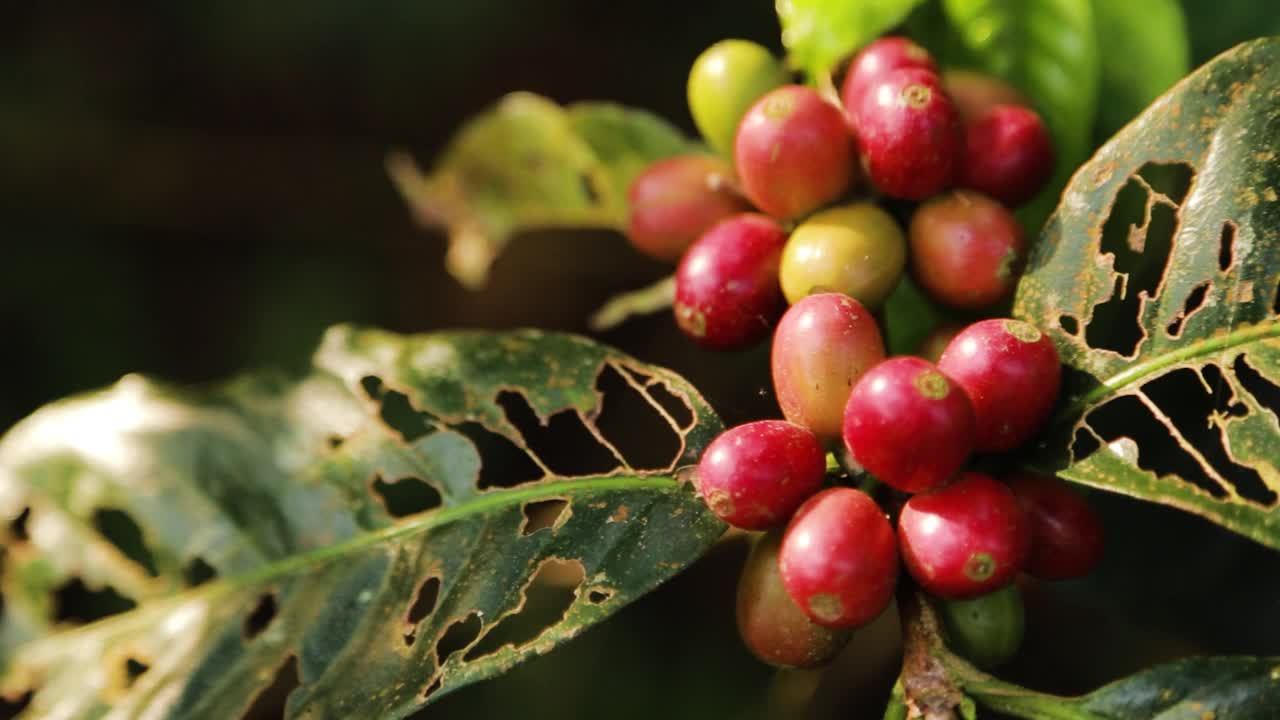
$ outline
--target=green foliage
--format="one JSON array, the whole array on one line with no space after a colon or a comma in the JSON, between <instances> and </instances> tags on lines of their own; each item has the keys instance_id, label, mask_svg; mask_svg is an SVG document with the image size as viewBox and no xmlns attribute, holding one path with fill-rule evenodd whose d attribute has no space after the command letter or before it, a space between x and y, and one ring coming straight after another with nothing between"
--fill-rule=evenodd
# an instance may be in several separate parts
<instances>
[{"instance_id":1,"label":"green foliage","mask_svg":"<svg viewBox=\"0 0 1280 720\"><path fill-rule=\"evenodd\" d=\"M830 73L836 64L863 45L902 22L922 0L860 0L856 2L845 0L777 0L776 9L782 28L782 40L789 53L792 64L814 79Z\"/></svg>"},{"instance_id":2,"label":"green foliage","mask_svg":"<svg viewBox=\"0 0 1280 720\"><path fill-rule=\"evenodd\" d=\"M203 391L181 391L131 376L108 390L52 404L18 425L0 443L0 516L6 523L0 693L10 697L35 688L30 714L89 719L112 711L128 717L234 718L274 681L296 672L302 683L289 697L289 717L401 717L428 701L549 650L656 586L702 554L724 529L675 471L691 463L721 426L696 391L674 375L577 337L529 331L502 334L463 332L409 337L339 326L328 333L308 377L299 383L252 377ZM56 594L74 580L97 592L109 587L137 608L91 625L71 629L59 620ZM670 448L670 455L624 456L618 428L639 423L651 428L645 442ZM568 455L548 445L547 432L573 437ZM191 589L191 568L209 568L217 577ZM9 523L25 509L21 538Z\"/></svg>"},{"instance_id":3,"label":"green foliage","mask_svg":"<svg viewBox=\"0 0 1280 720\"><path fill-rule=\"evenodd\" d=\"M1092 4L1099 49L1114 49L1098 53L1102 69L1096 135L1105 141L1188 72L1189 54L1188 39L1182 10L1177 0L1128 0L1121 2L1095 0Z\"/></svg>"},{"instance_id":4,"label":"green foliage","mask_svg":"<svg viewBox=\"0 0 1280 720\"><path fill-rule=\"evenodd\" d=\"M1272 547L1280 547L1280 533L1275 522L1280 473L1274 461L1280 430L1270 399L1280 375L1280 286L1280 212L1275 99L1280 95L1280 41L1262 39L1227 52L1180 83L1107 144L1078 172L1033 253L1016 299L1015 312L1051 333L1072 373L1065 388L1066 406L1038 460L1067 479L1192 511Z\"/></svg>"}]
</instances>

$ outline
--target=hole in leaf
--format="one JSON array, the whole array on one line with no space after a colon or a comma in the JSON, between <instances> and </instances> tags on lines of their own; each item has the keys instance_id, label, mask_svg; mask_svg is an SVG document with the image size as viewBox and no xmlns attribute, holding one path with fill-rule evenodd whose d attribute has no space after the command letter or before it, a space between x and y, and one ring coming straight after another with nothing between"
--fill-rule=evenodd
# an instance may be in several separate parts
<instances>
[{"instance_id":1,"label":"hole in leaf","mask_svg":"<svg viewBox=\"0 0 1280 720\"><path fill-rule=\"evenodd\" d=\"M1273 299L1272 313L1275 315L1280 315L1280 282L1278 282L1275 291Z\"/></svg>"},{"instance_id":2,"label":"hole in leaf","mask_svg":"<svg viewBox=\"0 0 1280 720\"><path fill-rule=\"evenodd\" d=\"M602 398L601 408L595 423L600 432L616 447L632 467L639 469L654 470L667 468L675 461L682 448L681 437L645 397L627 382L620 371L607 364L597 378L596 387ZM690 412L686 407L683 417L687 424ZM682 418L672 416L678 423Z\"/></svg>"},{"instance_id":3,"label":"hole in leaf","mask_svg":"<svg viewBox=\"0 0 1280 720\"><path fill-rule=\"evenodd\" d=\"M601 604L612 598L615 593L610 589L597 588L589 591L588 596L588 601L593 604Z\"/></svg>"},{"instance_id":4,"label":"hole in leaf","mask_svg":"<svg viewBox=\"0 0 1280 720\"><path fill-rule=\"evenodd\" d=\"M1087 422L1106 446L1098 446L1096 452L1113 452L1128 453L1131 447L1137 455L1135 465L1160 477L1171 475L1179 477L1219 499L1226 496L1226 490L1207 475L1193 456L1174 439L1170 428L1159 421L1142 401L1130 394L1112 399L1088 413ZM1085 455L1076 455L1077 462L1083 459ZM1135 458L1126 457L1131 463Z\"/></svg>"},{"instance_id":5,"label":"hole in leaf","mask_svg":"<svg viewBox=\"0 0 1280 720\"><path fill-rule=\"evenodd\" d=\"M1210 285L1210 281L1204 281L1194 287L1188 295L1182 310L1168 326L1167 331L1170 337L1177 338L1180 334L1185 321L1195 312L1200 309L1204 302Z\"/></svg>"},{"instance_id":6,"label":"hole in leaf","mask_svg":"<svg viewBox=\"0 0 1280 720\"><path fill-rule=\"evenodd\" d=\"M261 690L242 716L242 720L265 720L285 717L286 703L289 696L300 684L297 657L291 654L278 669L270 685Z\"/></svg>"},{"instance_id":7,"label":"hole in leaf","mask_svg":"<svg viewBox=\"0 0 1280 720\"><path fill-rule=\"evenodd\" d=\"M28 524L31 512L30 508L26 507L9 523L9 532L12 539L16 542L21 542L29 540Z\"/></svg>"},{"instance_id":8,"label":"hole in leaf","mask_svg":"<svg viewBox=\"0 0 1280 720\"><path fill-rule=\"evenodd\" d=\"M397 518L401 518L435 509L442 504L442 495L436 487L420 479L412 477L405 477L388 484L380 477L376 477L371 485L373 490L380 498L388 513Z\"/></svg>"},{"instance_id":9,"label":"hole in leaf","mask_svg":"<svg viewBox=\"0 0 1280 720\"><path fill-rule=\"evenodd\" d=\"M546 425L542 424L522 394L510 391L500 391L495 399L503 409L508 421L519 431L530 451L537 455L555 474L563 476L606 475L618 467L618 461L591 433L576 412L567 410L551 415Z\"/></svg>"},{"instance_id":10,"label":"hole in leaf","mask_svg":"<svg viewBox=\"0 0 1280 720\"><path fill-rule=\"evenodd\" d=\"M1158 163L1148 162L1137 172L1155 191L1165 195L1175 204L1181 205L1189 191L1195 175L1193 168L1189 165L1184 163Z\"/></svg>"},{"instance_id":11,"label":"hole in leaf","mask_svg":"<svg viewBox=\"0 0 1280 720\"><path fill-rule=\"evenodd\" d=\"M1233 261L1234 247L1234 243L1236 235L1236 226L1232 221L1227 221L1223 225L1220 237L1219 258L1218 257L1220 271L1225 273L1230 267Z\"/></svg>"},{"instance_id":12,"label":"hole in leaf","mask_svg":"<svg viewBox=\"0 0 1280 720\"><path fill-rule=\"evenodd\" d=\"M197 556L190 561L182 570L185 583L189 586L194 587L209 581L217 577L217 571L201 557Z\"/></svg>"},{"instance_id":13,"label":"hole in leaf","mask_svg":"<svg viewBox=\"0 0 1280 720\"><path fill-rule=\"evenodd\" d=\"M437 667L443 666L452 655L468 647L475 641L483 627L482 621L478 613L472 612L463 619L454 621L436 643L435 652L437 659Z\"/></svg>"},{"instance_id":14,"label":"hole in leaf","mask_svg":"<svg viewBox=\"0 0 1280 720\"><path fill-rule=\"evenodd\" d=\"M654 377L641 373L631 368L627 369L634 380L647 390L649 395L662 406L681 429L689 427L693 422L694 417L693 410L685 400L671 391L667 384Z\"/></svg>"},{"instance_id":15,"label":"hole in leaf","mask_svg":"<svg viewBox=\"0 0 1280 720\"><path fill-rule=\"evenodd\" d=\"M431 433L434 429L427 421L428 415L419 411L413 407L405 394L395 391L387 391L382 395L380 417L386 425L401 435L405 442L412 442Z\"/></svg>"},{"instance_id":16,"label":"hole in leaf","mask_svg":"<svg viewBox=\"0 0 1280 720\"><path fill-rule=\"evenodd\" d=\"M131 687L141 675L145 673L149 668L149 666L134 658L127 658L125 665L125 678L126 688Z\"/></svg>"},{"instance_id":17,"label":"hole in leaf","mask_svg":"<svg viewBox=\"0 0 1280 720\"><path fill-rule=\"evenodd\" d=\"M1167 415L1183 438L1198 451L1210 467L1197 469L1207 477L1209 469L1214 470L1244 498L1265 505L1272 505L1277 499L1276 493L1267 487L1256 470L1234 461L1226 450L1220 425L1232 412L1229 385L1224 382L1220 371L1215 367L1218 382L1206 388L1201 375L1189 368L1177 369L1144 384L1143 391Z\"/></svg>"},{"instance_id":18,"label":"hole in leaf","mask_svg":"<svg viewBox=\"0 0 1280 720\"><path fill-rule=\"evenodd\" d=\"M1071 448L1071 456L1076 462L1089 456L1101 447L1099 440L1087 427L1078 427L1075 431Z\"/></svg>"},{"instance_id":19,"label":"hole in leaf","mask_svg":"<svg viewBox=\"0 0 1280 720\"><path fill-rule=\"evenodd\" d=\"M584 197L590 205L599 205L601 200L601 194L597 189L593 177L589 174L584 172L579 174L580 181Z\"/></svg>"},{"instance_id":20,"label":"hole in leaf","mask_svg":"<svg viewBox=\"0 0 1280 720\"><path fill-rule=\"evenodd\" d=\"M1248 414L1248 407L1231 393L1231 389L1227 384L1222 370L1216 363L1208 363L1200 367L1199 371L1205 385L1212 387L1217 411L1228 417L1240 417Z\"/></svg>"},{"instance_id":21,"label":"hole in leaf","mask_svg":"<svg viewBox=\"0 0 1280 720\"><path fill-rule=\"evenodd\" d=\"M525 587L522 605L516 613L506 616L483 637L464 657L464 661L469 662L492 653L507 645L518 648L537 639L544 631L562 620L576 597L576 588L585 580L585 568L579 560L568 561L549 557L541 563L538 570Z\"/></svg>"},{"instance_id":22,"label":"hole in leaf","mask_svg":"<svg viewBox=\"0 0 1280 720\"><path fill-rule=\"evenodd\" d=\"M89 589L80 578L73 578L54 591L55 621L75 624L92 622L113 615L126 612L136 607L136 603L131 599L118 593L114 588L108 585L99 590Z\"/></svg>"},{"instance_id":23,"label":"hole in leaf","mask_svg":"<svg viewBox=\"0 0 1280 720\"><path fill-rule=\"evenodd\" d=\"M438 598L441 582L439 577L432 576L425 579L419 588L414 601L409 610L407 618L407 622L411 627L408 633L403 636L405 644L409 646L413 645L416 639L417 630L419 623L434 611Z\"/></svg>"},{"instance_id":24,"label":"hole in leaf","mask_svg":"<svg viewBox=\"0 0 1280 720\"><path fill-rule=\"evenodd\" d=\"M566 499L551 499L524 503L522 507L524 518L520 532L521 536L527 536L539 530L553 528L561 523L562 518L570 506Z\"/></svg>"},{"instance_id":25,"label":"hole in leaf","mask_svg":"<svg viewBox=\"0 0 1280 720\"><path fill-rule=\"evenodd\" d=\"M427 687L422 696L423 700L427 699L442 687L443 675L437 675L433 681Z\"/></svg>"},{"instance_id":26,"label":"hole in leaf","mask_svg":"<svg viewBox=\"0 0 1280 720\"><path fill-rule=\"evenodd\" d=\"M1280 419L1280 387L1261 374L1247 362L1246 356L1242 354L1236 358L1233 364L1233 369L1237 378L1248 393L1254 397L1259 404Z\"/></svg>"},{"instance_id":27,"label":"hole in leaf","mask_svg":"<svg viewBox=\"0 0 1280 720\"><path fill-rule=\"evenodd\" d=\"M360 381L361 389L370 400L377 401L381 398L383 386L381 379L375 376L365 376Z\"/></svg>"},{"instance_id":28,"label":"hole in leaf","mask_svg":"<svg viewBox=\"0 0 1280 720\"><path fill-rule=\"evenodd\" d=\"M335 450L341 447L345 441L345 438L337 434L332 434L327 437L326 442L327 445L330 450Z\"/></svg>"},{"instance_id":29,"label":"hole in leaf","mask_svg":"<svg viewBox=\"0 0 1280 720\"><path fill-rule=\"evenodd\" d=\"M254 639L264 631L275 617L277 611L274 593L264 593L259 598L253 609L244 621L243 634L246 641Z\"/></svg>"},{"instance_id":30,"label":"hole in leaf","mask_svg":"<svg viewBox=\"0 0 1280 720\"><path fill-rule=\"evenodd\" d=\"M33 698L35 692L30 690L11 699L4 696L0 696L0 719L5 719L14 718L27 709Z\"/></svg>"},{"instance_id":31,"label":"hole in leaf","mask_svg":"<svg viewBox=\"0 0 1280 720\"><path fill-rule=\"evenodd\" d=\"M492 432L477 422L466 422L451 426L453 430L467 437L474 445L483 462L479 473L478 488L482 490L490 488L508 488L541 479L544 475L543 471L529 456L525 451L505 436Z\"/></svg>"},{"instance_id":32,"label":"hole in leaf","mask_svg":"<svg viewBox=\"0 0 1280 720\"><path fill-rule=\"evenodd\" d=\"M1074 336L1079 334L1079 323L1076 317L1069 315L1061 315L1059 318L1059 324L1065 333Z\"/></svg>"},{"instance_id":33,"label":"hole in leaf","mask_svg":"<svg viewBox=\"0 0 1280 720\"><path fill-rule=\"evenodd\" d=\"M96 510L93 515L93 525L98 532L128 558L143 567L150 576L157 577L158 573L153 557L146 546L141 529L128 513L115 509L106 508Z\"/></svg>"}]
</instances>

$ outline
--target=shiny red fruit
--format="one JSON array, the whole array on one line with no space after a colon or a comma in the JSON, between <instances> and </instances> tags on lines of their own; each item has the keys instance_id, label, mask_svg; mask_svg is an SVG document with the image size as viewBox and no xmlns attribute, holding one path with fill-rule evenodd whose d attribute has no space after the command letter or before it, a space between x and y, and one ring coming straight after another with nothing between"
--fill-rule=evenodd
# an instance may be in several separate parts
<instances>
[{"instance_id":1,"label":"shiny red fruit","mask_svg":"<svg viewBox=\"0 0 1280 720\"><path fill-rule=\"evenodd\" d=\"M1104 533L1101 519L1086 499L1062 481L1052 477L1019 471L1008 477L1007 483L1019 501L1031 527L1031 553L1024 569L1029 574L1042 579L1053 580L1076 578L1089 574L1101 561L1104 547Z\"/></svg>"},{"instance_id":2,"label":"shiny red fruit","mask_svg":"<svg viewBox=\"0 0 1280 720\"><path fill-rule=\"evenodd\" d=\"M628 194L629 214L627 236L638 250L661 261L676 263L693 242L712 226L728 217L751 210L749 203L733 189L733 172L728 163L711 155L693 154L668 158L652 164L632 182Z\"/></svg>"},{"instance_id":3,"label":"shiny red fruit","mask_svg":"<svg viewBox=\"0 0 1280 720\"><path fill-rule=\"evenodd\" d=\"M1025 565L1030 548L1030 527L1014 495L1009 488L983 473L963 473L956 481L929 493L913 496L904 506L897 522L900 547L909 572L926 591L945 598L973 597L994 591L1008 584Z\"/></svg>"},{"instance_id":4,"label":"shiny red fruit","mask_svg":"<svg viewBox=\"0 0 1280 720\"><path fill-rule=\"evenodd\" d=\"M786 524L797 507L821 488L825 470L825 452L814 434L799 426L780 420L763 420L737 426L722 433L709 444L698 463L697 486L708 507L725 522L746 530L760 530Z\"/></svg>"},{"instance_id":5,"label":"shiny red fruit","mask_svg":"<svg viewBox=\"0 0 1280 720\"><path fill-rule=\"evenodd\" d=\"M932 364L920 358L903 356L888 359L864 374L851 393L843 416L843 439L854 460L881 481L904 492L923 492L941 484L959 470L973 448L974 417L965 393Z\"/></svg>"},{"instance_id":6,"label":"shiny red fruit","mask_svg":"<svg viewBox=\"0 0 1280 720\"><path fill-rule=\"evenodd\" d=\"M958 112L943 90L938 76L933 72L918 68L901 68L889 72L869 85L850 112L850 117L857 130L858 148L866 175L881 193L894 197L911 200L923 200L949 187L955 178L962 155L964 138Z\"/></svg>"},{"instance_id":7,"label":"shiny red fruit","mask_svg":"<svg viewBox=\"0 0 1280 720\"><path fill-rule=\"evenodd\" d=\"M941 75L944 88L956 106L964 122L968 123L980 116L994 105L1007 104L1028 105L1028 101L1010 84L994 76L976 71L961 69L946 69Z\"/></svg>"},{"instance_id":8,"label":"shiny red fruit","mask_svg":"<svg viewBox=\"0 0 1280 720\"><path fill-rule=\"evenodd\" d=\"M745 193L760 210L779 219L793 219L806 214L840 197L853 183L855 171L853 143L839 109L809 87L790 85L773 90L758 100L747 112L738 128L734 148L735 165Z\"/></svg>"},{"instance_id":9,"label":"shiny red fruit","mask_svg":"<svg viewBox=\"0 0 1280 720\"><path fill-rule=\"evenodd\" d=\"M971 401L976 422L975 446L980 451L995 452L1011 450L1029 440L1043 425L1054 405L1060 387L1061 367L1056 349L1049 337L1029 323L1010 319L988 319L972 324L953 339L939 360L938 367L964 389Z\"/></svg>"},{"instance_id":10,"label":"shiny red fruit","mask_svg":"<svg viewBox=\"0 0 1280 720\"><path fill-rule=\"evenodd\" d=\"M893 531L883 512L869 496L854 488L836 487L819 493L799 508L785 531L779 557L780 570L785 588L792 599L818 624L835 628L855 628L869 623L887 607L894 593L898 570L897 547Z\"/></svg>"},{"instance_id":11,"label":"shiny red fruit","mask_svg":"<svg viewBox=\"0 0 1280 720\"><path fill-rule=\"evenodd\" d=\"M1055 155L1049 132L1038 114L1029 108L1017 105L998 105L989 109L970 124L966 130L965 153L960 175L960 184L988 195L1011 207L1018 207L1029 201L1042 189L1053 173Z\"/></svg>"},{"instance_id":12,"label":"shiny red fruit","mask_svg":"<svg viewBox=\"0 0 1280 720\"><path fill-rule=\"evenodd\" d=\"M885 358L885 347L877 322L868 310L856 300L841 293L820 293L802 298L785 312L774 333L771 351L771 370L776 397L785 417L790 421L809 429L824 440L838 438L841 433L844 409L853 386L861 375Z\"/></svg>"},{"instance_id":13,"label":"shiny red fruit","mask_svg":"<svg viewBox=\"0 0 1280 720\"><path fill-rule=\"evenodd\" d=\"M842 83L841 100L846 109L855 107L870 85L890 71L902 68L916 68L936 73L938 69L934 60L927 50L909 39L901 36L886 36L874 41L858 52L849 65Z\"/></svg>"},{"instance_id":14,"label":"shiny red fruit","mask_svg":"<svg viewBox=\"0 0 1280 720\"><path fill-rule=\"evenodd\" d=\"M787 238L785 231L773 219L757 214L742 214L719 223L701 237L686 253L677 269L674 308L676 322L683 332L701 345L713 349L735 349L744 347L767 337L783 306L778 274L781 254Z\"/></svg>"},{"instance_id":15,"label":"shiny red fruit","mask_svg":"<svg viewBox=\"0 0 1280 720\"><path fill-rule=\"evenodd\" d=\"M937 302L958 309L980 309L1005 299L1013 289L1021 273L1026 245L1021 225L1011 212L998 202L972 191L955 191L923 203L913 214L909 231L912 271L919 285Z\"/></svg>"}]
</instances>

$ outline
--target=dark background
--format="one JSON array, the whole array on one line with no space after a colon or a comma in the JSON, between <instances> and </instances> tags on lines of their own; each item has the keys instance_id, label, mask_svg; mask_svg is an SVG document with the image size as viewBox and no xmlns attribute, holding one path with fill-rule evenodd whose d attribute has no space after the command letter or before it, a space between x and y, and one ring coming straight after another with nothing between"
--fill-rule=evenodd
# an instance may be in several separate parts
<instances>
[{"instance_id":1,"label":"dark background","mask_svg":"<svg viewBox=\"0 0 1280 720\"><path fill-rule=\"evenodd\" d=\"M692 133L684 96L685 72L698 51L721 37L745 37L779 49L777 23L769 0L687 0L679 4L585 0L466 1L244 0L205 4L151 0L128 3L44 2L0 5L0 338L9 345L0 393L0 430L57 397L101 386L135 370L180 383L204 382L263 365L301 372L324 326L350 320L412 333L447 327L542 327L585 332L585 316L609 295L653 281L668 270L635 254L618 235L595 232L541 234L520 239L497 262L489 288L465 291L443 272L444 237L416 229L382 169L390 148L406 148L427 166L462 122L510 90L531 90L561 101L608 99L651 109ZM740 649L732 623L733 583L744 549L729 543L685 575L564 649L500 679L461 691L434 706L431 717L781 717L821 679L814 716L879 717L884 687L873 668L893 653L892 631L862 638L831 674L775 676ZM1103 502L1116 548L1095 580L1048 594L1029 588L1032 623L1028 645L1011 674L1049 689L1075 692L1148 662L1194 651L1275 653L1277 594L1265 592L1277 566L1271 555L1175 513L1114 499ZM729 360L693 349L664 314L633 322L603 338L644 359L672 366L700 386L729 422L773 413L760 350ZM1279 24L1254 3L1187 0L1194 64Z\"/></svg>"}]
</instances>

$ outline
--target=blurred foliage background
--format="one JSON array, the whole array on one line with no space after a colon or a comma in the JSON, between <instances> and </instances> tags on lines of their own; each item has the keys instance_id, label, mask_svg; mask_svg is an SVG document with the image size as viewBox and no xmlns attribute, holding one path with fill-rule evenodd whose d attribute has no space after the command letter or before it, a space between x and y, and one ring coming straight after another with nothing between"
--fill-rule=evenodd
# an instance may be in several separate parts
<instances>
[{"instance_id":1,"label":"blurred foliage background","mask_svg":"<svg viewBox=\"0 0 1280 720\"><path fill-rule=\"evenodd\" d=\"M262 365L301 372L324 326L352 320L410 333L450 327L586 329L585 317L610 295L654 281L669 270L634 253L619 235L599 232L561 232L522 236L498 262L488 288L466 292L443 271L444 237L416 229L383 170L386 151L404 147L427 166L461 122L511 90L530 90L560 101L606 99L655 110L692 134L683 88L688 66L700 50L721 37L744 37L781 49L770 0L687 0L677 5L576 0L306 0L181 3L141 0L131 3L8 3L0 12L0 324L9 348L0 396L0 429L45 403L140 371L183 384L209 381ZM733 625L733 589L745 546L732 541L673 583L562 650L496 681L459 691L426 711L433 717L790 717L878 717L894 668L894 634L889 624L865 633L831 673L776 675L741 650ZM1172 511L1107 499L1113 552L1097 578L1047 595L1029 587L1031 627L1026 650L1009 675L1042 688L1073 693L1154 661L1197 651L1275 653L1280 635L1279 565L1271 554ZM728 422L775 414L761 350L729 358L698 351L661 315L632 322L602 338L648 361L672 366L701 387ZM1246 38L1280 31L1280 16L1248 0L1185 0L1194 66Z\"/></svg>"}]
</instances>

